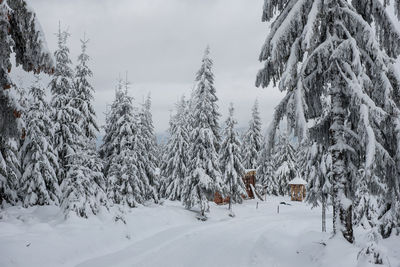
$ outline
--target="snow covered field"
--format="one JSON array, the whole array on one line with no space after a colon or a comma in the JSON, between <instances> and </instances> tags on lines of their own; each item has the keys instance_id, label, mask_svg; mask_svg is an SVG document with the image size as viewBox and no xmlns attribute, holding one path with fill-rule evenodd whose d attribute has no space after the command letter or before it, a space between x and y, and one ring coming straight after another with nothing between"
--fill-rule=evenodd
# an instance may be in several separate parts
<instances>
[{"instance_id":1,"label":"snow covered field","mask_svg":"<svg viewBox=\"0 0 400 267\"><path fill-rule=\"evenodd\" d=\"M64 221L56 207L35 207L27 209L12 207L7 209L0 214L0 267L17 266L41 267L70 266L90 267L113 266L232 266L308 266L355 266L361 240L356 233L356 246L349 245L341 238L330 239L331 223L331 213L328 214L328 233L323 234L320 230L320 208L312 209L304 203L292 202L282 198L268 198L266 202L260 202L256 210L257 200L245 201L244 205L234 205L235 218L229 217L226 206L217 206L212 203L208 221L202 222L195 219L195 213L185 210L179 202L166 202L161 206L156 205L131 209L125 214L126 224L115 222L112 216L103 214L100 218L83 219L74 218ZM382 242L392 267L400 266L400 237L392 237ZM280 201L286 201L292 205L280 205L279 215L276 209Z\"/></svg>"}]
</instances>

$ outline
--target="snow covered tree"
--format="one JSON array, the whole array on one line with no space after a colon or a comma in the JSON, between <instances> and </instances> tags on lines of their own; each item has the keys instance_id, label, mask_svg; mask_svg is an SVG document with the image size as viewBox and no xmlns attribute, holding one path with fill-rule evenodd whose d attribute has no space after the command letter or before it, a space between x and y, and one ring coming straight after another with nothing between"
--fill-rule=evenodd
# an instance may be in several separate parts
<instances>
[{"instance_id":1,"label":"snow covered tree","mask_svg":"<svg viewBox=\"0 0 400 267\"><path fill-rule=\"evenodd\" d=\"M283 196L285 195L289 195L289 182L296 177L297 173L296 164L295 151L289 141L286 133L282 133L279 139L277 144L274 162L275 172L274 174L277 185L278 190L278 194Z\"/></svg>"},{"instance_id":2,"label":"snow covered tree","mask_svg":"<svg viewBox=\"0 0 400 267\"><path fill-rule=\"evenodd\" d=\"M7 138L0 136L0 207L7 203L10 204L14 204L18 202L18 198L17 191L19 186L20 172L20 163L18 155L18 149L19 145L15 138Z\"/></svg>"},{"instance_id":3,"label":"snow covered tree","mask_svg":"<svg viewBox=\"0 0 400 267\"><path fill-rule=\"evenodd\" d=\"M256 169L258 165L258 159L261 149L262 144L261 121L259 114L258 105L258 100L256 100L252 109L252 117L249 123L249 127L244 136L242 146L243 164L244 168L249 169Z\"/></svg>"},{"instance_id":4,"label":"snow covered tree","mask_svg":"<svg viewBox=\"0 0 400 267\"><path fill-rule=\"evenodd\" d=\"M72 154L68 154L69 160L68 171L66 172L66 176L61 185L62 191L62 199L61 206L67 218L71 213L75 213L78 217L88 218L91 214L96 215L101 211L101 207L106 204L106 195L103 189L99 185L95 178L102 177L101 172L92 168L87 162L91 158L84 146L80 147L84 149L76 149Z\"/></svg>"},{"instance_id":5,"label":"snow covered tree","mask_svg":"<svg viewBox=\"0 0 400 267\"><path fill-rule=\"evenodd\" d=\"M16 66L21 66L23 70L28 71L52 73L53 64L51 55L48 51L45 39L39 23L34 12L25 0L5 0L0 2L0 86L0 136L6 138L10 136L14 137L21 136L21 126L19 125L20 107L16 95L12 90L13 84L9 76L12 66L11 59L11 53L15 53Z\"/></svg>"},{"instance_id":6,"label":"snow covered tree","mask_svg":"<svg viewBox=\"0 0 400 267\"><path fill-rule=\"evenodd\" d=\"M152 118L151 109L151 99L149 94L147 98L143 104L139 114L139 128L135 137L136 141L137 139L135 150L141 155L137 158L142 162L139 164L139 168L144 168L142 173L146 177L141 177L142 180L148 180L149 185L146 189L146 194L145 198L148 200L153 198L157 203L158 199L157 189L159 186L159 182L157 179L156 169L159 165L159 158L158 153L159 153L156 140Z\"/></svg>"},{"instance_id":7,"label":"snow covered tree","mask_svg":"<svg viewBox=\"0 0 400 267\"><path fill-rule=\"evenodd\" d=\"M74 88L73 84L74 74L71 68L71 61L69 57L69 50L66 44L69 34L64 31L62 32L60 26L57 34L58 40L58 48L54 53L56 64L55 72L49 85L52 94L51 105L53 109L53 116L55 133L54 136L54 143L59 161L59 167L57 172L57 176L60 184L65 177L68 170L71 165L68 156L75 154L76 146L82 145L82 140L79 139L82 137L82 132L78 121L80 117L79 111L73 106L73 92Z\"/></svg>"},{"instance_id":8,"label":"snow covered tree","mask_svg":"<svg viewBox=\"0 0 400 267\"><path fill-rule=\"evenodd\" d=\"M279 191L278 182L276 181L275 172L274 159L272 155L267 152L267 146L264 141L262 145L262 148L260 152L258 163L258 167L256 173L256 185L257 189L265 195L272 195L279 196Z\"/></svg>"},{"instance_id":9,"label":"snow covered tree","mask_svg":"<svg viewBox=\"0 0 400 267\"><path fill-rule=\"evenodd\" d=\"M328 178L328 174L331 167L331 157L329 153L323 152L324 148L315 142L302 144L299 149L298 163L297 166L302 177L306 177L308 181L307 188L307 195L306 199L308 203L312 203L313 208L321 204L322 212L322 231L326 233L326 212L328 200L331 193L331 184Z\"/></svg>"},{"instance_id":10,"label":"snow covered tree","mask_svg":"<svg viewBox=\"0 0 400 267\"><path fill-rule=\"evenodd\" d=\"M229 198L229 209L232 213L232 203L241 203L243 199L242 200L242 196L247 194L243 181L243 177L245 170L242 164L241 152L240 148L241 144L237 133L235 127L237 123L233 116L234 110L233 104L231 102L229 109L229 115L226 121L226 125L223 132L224 140L222 141L220 155L220 164L226 191Z\"/></svg>"},{"instance_id":11,"label":"snow covered tree","mask_svg":"<svg viewBox=\"0 0 400 267\"><path fill-rule=\"evenodd\" d=\"M18 102L17 95L12 88L14 85L9 75L12 67L11 58L11 54L14 53L15 57L16 66L21 66L24 71L28 71L52 73L53 69L53 63L51 55L48 51L45 39L39 23L34 12L24 0L4 0L0 2L0 206L4 203L9 203L13 204L17 200L16 189L18 166L18 158L16 158L17 142L14 138L19 138L23 133L20 117L21 117L21 107Z\"/></svg>"},{"instance_id":12,"label":"snow covered tree","mask_svg":"<svg viewBox=\"0 0 400 267\"><path fill-rule=\"evenodd\" d=\"M182 189L185 177L188 175L188 152L190 145L189 133L187 129L187 102L183 96L176 106L177 110L175 115L171 117L169 131L170 137L167 144L165 154L161 168L161 176L165 178L164 184L161 189L161 195L171 200L181 200Z\"/></svg>"},{"instance_id":13,"label":"snow covered tree","mask_svg":"<svg viewBox=\"0 0 400 267\"><path fill-rule=\"evenodd\" d=\"M20 155L21 153L22 168L23 172L19 191L21 196L23 205L26 207L36 205L59 205L60 190L57 178L56 171L58 167L58 159L54 150L53 144L54 132L54 125L51 117L51 109L49 105L46 101L45 90L41 85L39 76L36 76L36 80L29 90L31 97L31 102L26 113L26 136L22 145Z\"/></svg>"},{"instance_id":14,"label":"snow covered tree","mask_svg":"<svg viewBox=\"0 0 400 267\"><path fill-rule=\"evenodd\" d=\"M74 107L78 110L81 115L81 119L79 121L79 125L83 132L84 136L92 140L96 139L96 136L99 130L98 126L96 122L96 116L94 108L92 104L93 99L94 89L89 80L89 79L93 74L88 65L88 62L90 58L86 52L88 40L84 37L81 41L81 53L78 58L78 64L75 71L75 79L73 95L74 101Z\"/></svg>"},{"instance_id":15,"label":"snow covered tree","mask_svg":"<svg viewBox=\"0 0 400 267\"><path fill-rule=\"evenodd\" d=\"M188 176L185 180L184 187L182 191L183 203L188 209L197 204L200 208L200 216L205 217L205 211L209 209L208 199L213 198L215 192L220 192L222 188L222 184L218 153L219 153L220 141L218 120L219 116L217 102L216 90L214 86L214 76L212 72L212 61L209 56L209 47L206 48L201 67L196 76L196 86L193 99L193 115L191 129L190 143Z\"/></svg>"},{"instance_id":16,"label":"snow covered tree","mask_svg":"<svg viewBox=\"0 0 400 267\"><path fill-rule=\"evenodd\" d=\"M381 182L387 185L388 191L376 194L385 201L380 215L382 225L387 217L392 222L396 212L393 208L399 199L398 171L400 134L398 130L399 120L399 96L400 81L393 64L395 58L400 52L400 36L381 2L374 0L354 0L350 2L341 0L330 0L326 2L318 0L300 0L286 1L264 0L263 22L275 18L259 59L265 62L265 67L258 73L256 85L266 87L272 82L279 83L279 90L286 90L287 94L275 110L272 126L268 136L268 150L272 148L276 130L282 117L286 116L289 122L289 126L300 139L308 137L324 145L332 160L332 167L327 175L332 183L332 199L334 207L333 225L334 233L341 231L344 237L350 242L354 241L352 224L354 193L352 186L358 178L358 169L364 169L368 176L375 173ZM391 224L386 221L387 227L381 232L386 236L396 223ZM324 101L329 102L329 110L324 112Z\"/></svg>"},{"instance_id":17,"label":"snow covered tree","mask_svg":"<svg viewBox=\"0 0 400 267\"><path fill-rule=\"evenodd\" d=\"M120 81L116 93L116 97L112 105L106 121L106 133L102 147L101 153L104 160L109 163L106 169L107 185L107 193L109 198L116 204L128 205L130 207L134 207L142 203L146 200L146 195L150 190L151 187L146 175L144 162L145 152L143 140L137 137L140 133L139 128L139 120L136 114L132 103L134 99L128 95L128 87L129 83Z\"/></svg>"}]
</instances>

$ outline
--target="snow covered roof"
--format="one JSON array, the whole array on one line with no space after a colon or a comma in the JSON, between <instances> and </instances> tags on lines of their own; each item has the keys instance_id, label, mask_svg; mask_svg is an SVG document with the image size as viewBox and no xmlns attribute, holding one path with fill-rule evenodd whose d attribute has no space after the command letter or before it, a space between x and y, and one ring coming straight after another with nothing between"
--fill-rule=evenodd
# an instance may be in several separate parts
<instances>
[{"instance_id":1,"label":"snow covered roof","mask_svg":"<svg viewBox=\"0 0 400 267\"><path fill-rule=\"evenodd\" d=\"M247 173L252 171L256 171L256 169L245 169L246 174Z\"/></svg>"},{"instance_id":2,"label":"snow covered roof","mask_svg":"<svg viewBox=\"0 0 400 267\"><path fill-rule=\"evenodd\" d=\"M298 184L302 185L306 185L307 183L306 181L301 178L297 177L295 178L289 182L289 185L300 185Z\"/></svg>"}]
</instances>

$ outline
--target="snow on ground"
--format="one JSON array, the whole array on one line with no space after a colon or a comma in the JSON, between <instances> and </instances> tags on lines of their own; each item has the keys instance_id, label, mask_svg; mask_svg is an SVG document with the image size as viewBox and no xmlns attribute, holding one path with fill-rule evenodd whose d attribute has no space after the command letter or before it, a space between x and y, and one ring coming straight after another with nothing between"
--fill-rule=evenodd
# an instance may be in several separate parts
<instances>
[{"instance_id":1,"label":"snow on ground","mask_svg":"<svg viewBox=\"0 0 400 267\"><path fill-rule=\"evenodd\" d=\"M304 203L292 202L282 198L270 198L265 202L259 202L258 209L256 200L246 201L241 205L234 205L235 218L229 217L226 207L212 204L209 219L205 222L195 219L195 213L184 209L179 202L166 201L162 206L154 205L132 209L125 213L126 225L121 222L115 222L113 216L106 214L86 220L72 217L65 222L57 207L36 207L25 209L18 207L8 208L0 214L0 267L17 266L41 267L70 266L88 267L117 266L169 266L173 267L186 266L194 267L199 266L277 266L281 267L304 266L310 267L317 266L356 266L359 247L348 244L341 238L330 239L331 223L331 213L328 213L328 233L321 233L321 212L319 208L313 209ZM394 236L382 242L392 266L396 267L400 266L400 237ZM277 206L283 200L292 205L281 205L277 215Z\"/></svg>"}]
</instances>

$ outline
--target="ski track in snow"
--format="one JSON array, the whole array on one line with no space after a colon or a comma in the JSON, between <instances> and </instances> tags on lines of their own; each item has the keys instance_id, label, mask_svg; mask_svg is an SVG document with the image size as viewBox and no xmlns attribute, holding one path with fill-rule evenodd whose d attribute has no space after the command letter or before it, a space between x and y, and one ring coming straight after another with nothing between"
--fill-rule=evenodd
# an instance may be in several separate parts
<instances>
[{"instance_id":1,"label":"ski track in snow","mask_svg":"<svg viewBox=\"0 0 400 267\"><path fill-rule=\"evenodd\" d=\"M120 251L82 262L77 267L94 266L98 267L107 266L169 266L174 267L185 266L293 266L293 257L286 261L283 253L291 253L302 262L307 265L308 259L304 259L291 244L297 244L299 239L308 227L307 222L283 214L271 218L271 213L260 216L230 219L225 219L215 222L207 222L198 224L175 227L162 231L136 242Z\"/></svg>"},{"instance_id":2,"label":"ski track in snow","mask_svg":"<svg viewBox=\"0 0 400 267\"><path fill-rule=\"evenodd\" d=\"M288 201L288 198L274 198L270 197L267 202L260 202L256 210L257 200L246 201L240 205L234 205L235 218L229 217L227 207L211 204L211 212L207 221L203 222L195 219L196 213L185 210L179 202L166 201L163 205L153 205L127 210L124 216L128 224L115 223L113 217L107 214L87 220L74 218L64 221L57 217L58 208L35 207L26 209L12 207L5 212L0 220L0 267L18 266L41 267L185 267L226 267L291 267L295 266L316 267L357 267L357 254L360 249L359 245L351 245L339 238L330 239L332 213L327 213L327 233L321 233L321 208L312 209L304 203L290 202L292 206L280 205L280 213L277 215L277 205L282 201ZM392 266L400 267L400 257L395 245L400 243L400 237L393 237L383 242ZM362 238L356 237L356 241L362 242Z\"/></svg>"}]
</instances>

